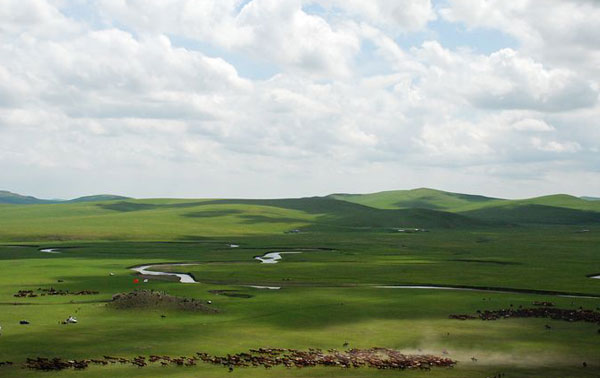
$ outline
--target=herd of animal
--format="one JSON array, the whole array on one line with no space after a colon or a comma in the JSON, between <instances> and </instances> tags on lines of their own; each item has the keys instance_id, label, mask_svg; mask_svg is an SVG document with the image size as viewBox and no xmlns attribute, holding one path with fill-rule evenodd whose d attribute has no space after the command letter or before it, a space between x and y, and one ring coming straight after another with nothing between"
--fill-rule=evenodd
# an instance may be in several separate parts
<instances>
[{"instance_id":1,"label":"herd of animal","mask_svg":"<svg viewBox=\"0 0 600 378\"><path fill-rule=\"evenodd\" d=\"M158 363L162 366L194 366L200 361L216 365L221 365L231 371L236 367L260 367L269 368L280 366L301 368L315 366L328 366L346 368L352 368L367 367L381 369L423 369L428 370L433 367L453 367L457 362L449 358L430 355L405 355L396 350L386 348L352 349L345 351L338 351L332 348L326 352L320 349L310 349L306 351L292 349L270 348L253 349L248 352L224 356L213 356L206 353L198 353L191 357L182 356L176 357L152 355L148 357L142 356L131 358L104 356L100 359L67 360L60 358L48 358L40 357L27 359L23 367L35 370L50 371L69 369L81 370L91 365L127 364L141 367Z\"/></svg>"},{"instance_id":2,"label":"herd of animal","mask_svg":"<svg viewBox=\"0 0 600 378\"><path fill-rule=\"evenodd\" d=\"M545 305L543 307L527 308L520 307L516 308L511 307L497 310L478 310L477 315L465 314L455 314L449 315L449 319L467 320L471 319L492 320L496 320L506 318L544 318L574 322L580 321L600 324L600 311L588 310L582 308L576 309L565 309L555 308L551 306Z\"/></svg>"},{"instance_id":3,"label":"herd of animal","mask_svg":"<svg viewBox=\"0 0 600 378\"><path fill-rule=\"evenodd\" d=\"M62 290L58 289L50 288L38 288L37 293L32 290L20 290L12 297L23 298L27 297L29 298L48 295L49 296L59 295L63 296L68 295L95 295L100 293L97 291L89 290L85 290L73 292L68 290Z\"/></svg>"}]
</instances>

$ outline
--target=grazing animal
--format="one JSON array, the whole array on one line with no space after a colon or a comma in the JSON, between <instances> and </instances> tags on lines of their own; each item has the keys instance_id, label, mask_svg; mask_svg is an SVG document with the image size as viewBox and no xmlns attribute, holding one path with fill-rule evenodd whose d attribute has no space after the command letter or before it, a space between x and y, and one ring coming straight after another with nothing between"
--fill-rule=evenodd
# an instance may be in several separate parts
<instances>
[{"instance_id":1,"label":"grazing animal","mask_svg":"<svg viewBox=\"0 0 600 378\"><path fill-rule=\"evenodd\" d=\"M479 360L473 356L472 355L471 359L473 362L477 362Z\"/></svg>"},{"instance_id":2,"label":"grazing animal","mask_svg":"<svg viewBox=\"0 0 600 378\"><path fill-rule=\"evenodd\" d=\"M78 322L76 318L72 316L70 316L66 319L65 323L70 324L76 324Z\"/></svg>"},{"instance_id":3,"label":"grazing animal","mask_svg":"<svg viewBox=\"0 0 600 378\"><path fill-rule=\"evenodd\" d=\"M550 325L546 324L545 327L547 329L552 329L552 327Z\"/></svg>"}]
</instances>

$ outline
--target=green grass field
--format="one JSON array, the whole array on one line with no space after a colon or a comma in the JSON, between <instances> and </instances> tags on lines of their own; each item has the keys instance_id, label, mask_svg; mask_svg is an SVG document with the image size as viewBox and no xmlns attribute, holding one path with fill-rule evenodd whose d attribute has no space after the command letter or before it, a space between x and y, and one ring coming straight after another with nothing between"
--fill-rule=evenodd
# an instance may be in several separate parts
<instances>
[{"instance_id":1,"label":"green grass field","mask_svg":"<svg viewBox=\"0 0 600 378\"><path fill-rule=\"evenodd\" d=\"M450 320L447 315L514 306L532 307L532 301L550 301L560 308L600 309L600 281L586 276L600 272L599 202L551 197L517 202L428 192L429 199L386 194L385 201L325 198L274 200L120 200L58 204L0 205L0 361L12 361L16 365L0 367L1 377L51 376L56 377L220 377L225 375L251 377L388 377L485 377L505 373L507 377L596 377L600 375L600 333L598 324L544 319ZM194 367L153 366L144 368L121 365L46 373L21 368L27 357L100 358L105 354L129 357L154 354L180 356L203 352L224 356L261 347L341 349L383 347L414 353L443 355L459 361L453 369L435 368L430 371L403 371L325 367L303 368L238 368L229 374L226 367L200 363ZM212 314L156 309L116 310L106 305L114 294L139 288L157 289L177 296L205 300L221 312ZM187 284L150 278L149 282L134 283L135 274L130 266L176 262L196 264L169 269L192 274L199 283ZM97 295L14 298L16 291L51 287L68 291L95 290ZM510 292L378 288L377 285L441 285L522 291ZM297 254L285 254L277 264L262 264L253 257L276 251L303 251ZM404 227L426 228L430 232L402 233L395 230ZM80 323L62 326L59 322L74 314ZM221 295L213 290L232 290L247 297ZM280 290L256 289L248 286L281 286ZM58 248L60 253L40 253L40 248ZM423 206L423 201L435 201L435 206ZM406 201L402 207L384 205ZM569 294L587 295L591 298L573 297ZM19 320L28 320L30 325L19 325Z\"/></svg>"}]
</instances>

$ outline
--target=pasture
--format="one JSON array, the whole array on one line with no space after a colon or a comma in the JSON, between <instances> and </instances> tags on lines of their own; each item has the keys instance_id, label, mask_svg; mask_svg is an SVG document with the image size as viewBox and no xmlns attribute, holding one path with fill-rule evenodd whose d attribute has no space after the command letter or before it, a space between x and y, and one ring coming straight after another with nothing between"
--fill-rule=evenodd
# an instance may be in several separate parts
<instances>
[{"instance_id":1,"label":"pasture","mask_svg":"<svg viewBox=\"0 0 600 378\"><path fill-rule=\"evenodd\" d=\"M600 281L586 276L600 272L600 233L590 224L538 224L504 225L451 214L441 221L422 210L415 219L429 222L428 232L401 233L394 227L410 227L407 214L329 199L312 207L289 201L280 206L267 202L182 200L118 201L91 203L2 206L0 241L0 361L13 361L13 366L0 366L1 377L50 375L58 377L216 376L297 377L331 376L482 377L503 374L508 377L591 377L600 374L600 327L596 323L538 318L511 318L492 321L449 319L450 314L477 314L478 310L533 307L533 302L550 301L557 308L599 310ZM27 358L97 359L107 355L129 358L154 355L193 356L197 351L221 357L263 347L308 350L390 348L406 354L430 354L458 361L453 368L391 370L370 368L312 367L235 367L230 373L227 366L199 362L194 366L163 366L154 363L142 368L123 363L46 373L22 367ZM119 309L107 305L113 295L141 289L155 290L205 303L217 313L156 307ZM144 264L190 263L184 266L165 266L161 269L191 274L197 282L187 284L159 276L139 276L129 268ZM276 264L262 263L254 257L287 250L301 253L283 254ZM379 287L403 285L450 286L469 290ZM36 296L14 297L19 290L32 291ZM60 324L70 315L77 317L78 324ZM40 295L49 287L65 295ZM458 222L452 227L444 226L449 218ZM82 291L95 291L99 294L73 295ZM40 252L50 247L60 253ZM329 206L319 212L318 205Z\"/></svg>"}]
</instances>

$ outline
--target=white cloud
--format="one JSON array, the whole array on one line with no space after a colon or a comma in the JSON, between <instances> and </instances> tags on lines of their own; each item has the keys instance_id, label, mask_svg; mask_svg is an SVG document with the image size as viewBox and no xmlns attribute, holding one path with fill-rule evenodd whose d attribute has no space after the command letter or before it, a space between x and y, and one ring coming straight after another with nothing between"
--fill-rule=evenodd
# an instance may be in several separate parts
<instances>
[{"instance_id":1,"label":"white cloud","mask_svg":"<svg viewBox=\"0 0 600 378\"><path fill-rule=\"evenodd\" d=\"M490 28L497 29L516 38L522 45L521 49L537 60L542 60L553 66L570 66L575 67L589 75L600 73L600 38L598 34L598 21L600 17L600 4L594 0L546 0L541 5L538 1L526 0L505 1L501 0L472 1L466 0L450 0L448 6L440 10L442 17L452 22L464 22L468 27Z\"/></svg>"},{"instance_id":2,"label":"white cloud","mask_svg":"<svg viewBox=\"0 0 600 378\"><path fill-rule=\"evenodd\" d=\"M102 0L99 4L99 9L109 20L115 19L125 23L140 33L176 34L231 50L238 50L256 60L279 64L282 69L320 76L348 75L350 71L349 65L351 57L360 49L359 41L350 29L341 24L334 27L321 17L303 12L301 1L254 0L246 3L238 0L196 2L187 0L174 0L149 4L145 1Z\"/></svg>"},{"instance_id":3,"label":"white cloud","mask_svg":"<svg viewBox=\"0 0 600 378\"><path fill-rule=\"evenodd\" d=\"M581 150L581 146L575 142L561 142L552 140L548 141L545 141L538 137L534 137L530 140L533 147L537 149L542 151L562 153L573 153Z\"/></svg>"},{"instance_id":4,"label":"white cloud","mask_svg":"<svg viewBox=\"0 0 600 378\"><path fill-rule=\"evenodd\" d=\"M529 118L525 118L516 122L512 125L515 130L522 131L535 131L548 132L556 129L550 125L542 120Z\"/></svg>"},{"instance_id":5,"label":"white cloud","mask_svg":"<svg viewBox=\"0 0 600 378\"><path fill-rule=\"evenodd\" d=\"M427 41L419 48L413 48L413 53L419 61L428 66L428 72L422 76L426 82L424 86L443 90L454 97L458 94L461 98L470 102L477 107L493 109L528 109L555 112L594 106L598 101L598 88L592 81L567 68L549 69L542 64L509 48L503 49L488 55L477 55L464 51L452 51L443 47L436 41Z\"/></svg>"},{"instance_id":6,"label":"white cloud","mask_svg":"<svg viewBox=\"0 0 600 378\"><path fill-rule=\"evenodd\" d=\"M529 168L540 188L551 181L559 192L558 167L565 167L589 179L600 165L599 84L594 82L596 38L585 31L592 20L580 10L597 11L587 3L570 5L584 26L563 17L567 30L580 30L585 37L574 50L567 45L576 37L563 37L554 56L547 47L552 33L541 26L529 2L484 2L471 8L456 0L440 13L445 19L463 22L472 27L510 28L523 44L485 54L466 49L452 49L433 39L408 48L398 41L416 31L432 36L433 5L428 1L410 1L401 7L390 2L327 1L316 8L316 2L262 0L184 1L101 0L90 2L94 23L67 11L70 1L4 1L0 7L0 138L4 146L0 153L0 187L53 197L63 195L58 185L37 186L53 177L76 177L71 194L111 191L137 195L181 195L256 196L295 195L414 186L434 186L467 192L470 184L492 189L501 181L522 182ZM266 79L250 79L240 74L246 62L270 65L275 72ZM571 7L553 1L547 14ZM564 51L574 52L578 59L565 59ZM182 186L171 185L180 176Z\"/></svg>"}]
</instances>

